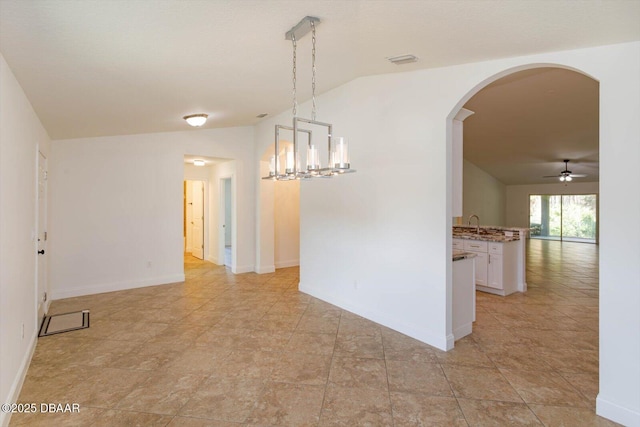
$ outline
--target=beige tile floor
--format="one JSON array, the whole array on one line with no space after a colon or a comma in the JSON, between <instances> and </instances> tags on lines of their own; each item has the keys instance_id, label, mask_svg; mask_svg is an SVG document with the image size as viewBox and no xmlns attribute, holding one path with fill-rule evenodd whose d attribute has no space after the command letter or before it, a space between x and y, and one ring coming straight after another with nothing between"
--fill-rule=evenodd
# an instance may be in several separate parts
<instances>
[{"instance_id":1,"label":"beige tile floor","mask_svg":"<svg viewBox=\"0 0 640 427\"><path fill-rule=\"evenodd\" d=\"M186 257L186 282L54 301L50 312L57 313L87 308L91 310L91 328L40 339L19 399L23 402L80 403L81 414L14 415L10 425L177 426L474 426L539 425L556 426L615 425L594 415L598 381L598 254L596 245L532 240L528 246L528 293L501 297L477 293L477 319L473 334L457 342L454 350L446 353L297 291L298 271L294 268L278 270L276 274L231 274L227 269Z\"/></svg>"}]
</instances>

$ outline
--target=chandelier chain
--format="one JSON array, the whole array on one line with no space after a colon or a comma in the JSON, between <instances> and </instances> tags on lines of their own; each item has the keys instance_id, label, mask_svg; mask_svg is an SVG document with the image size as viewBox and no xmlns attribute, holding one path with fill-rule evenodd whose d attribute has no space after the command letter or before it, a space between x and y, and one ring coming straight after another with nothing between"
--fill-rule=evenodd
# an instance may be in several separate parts
<instances>
[{"instance_id":1,"label":"chandelier chain","mask_svg":"<svg viewBox=\"0 0 640 427\"><path fill-rule=\"evenodd\" d=\"M315 65L316 59L316 30L314 21L312 20L310 24L312 32L312 114L311 116L312 120L316 120L316 109L317 111L315 91L316 87L316 63Z\"/></svg>"},{"instance_id":2,"label":"chandelier chain","mask_svg":"<svg viewBox=\"0 0 640 427\"><path fill-rule=\"evenodd\" d=\"M292 80L293 86L293 104L292 113L295 118L297 114L297 100L296 85L297 81L296 78L297 70L296 66L297 58L296 53L297 47L297 43L296 39L295 34L292 34L293 58Z\"/></svg>"}]
</instances>

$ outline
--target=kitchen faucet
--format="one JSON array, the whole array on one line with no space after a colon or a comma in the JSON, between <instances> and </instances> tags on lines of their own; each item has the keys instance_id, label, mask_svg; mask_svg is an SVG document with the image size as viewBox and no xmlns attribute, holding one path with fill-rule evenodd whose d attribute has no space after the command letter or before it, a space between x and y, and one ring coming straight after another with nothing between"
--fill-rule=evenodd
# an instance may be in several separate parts
<instances>
[{"instance_id":1,"label":"kitchen faucet","mask_svg":"<svg viewBox=\"0 0 640 427\"><path fill-rule=\"evenodd\" d=\"M477 220L476 234L479 234L479 226L480 228L479 221L479 216L474 214L470 216L468 221L468 225L471 226L471 221L474 216Z\"/></svg>"}]
</instances>

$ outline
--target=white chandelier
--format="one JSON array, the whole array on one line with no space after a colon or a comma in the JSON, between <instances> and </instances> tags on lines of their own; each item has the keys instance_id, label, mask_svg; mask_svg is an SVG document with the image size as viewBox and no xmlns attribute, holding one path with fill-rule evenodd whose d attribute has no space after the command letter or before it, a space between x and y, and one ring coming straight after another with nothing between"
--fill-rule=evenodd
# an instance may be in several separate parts
<instances>
[{"instance_id":1,"label":"white chandelier","mask_svg":"<svg viewBox=\"0 0 640 427\"><path fill-rule=\"evenodd\" d=\"M269 175L261 179L276 180L295 180L317 178L329 178L336 175L356 172L350 167L347 141L342 137L333 136L333 128L332 124L316 121L316 99L315 95L316 77L316 26L320 21L317 17L306 16L298 24L285 34L285 38L292 41L293 53L293 115L292 126L275 125L275 142L274 155L270 158ZM311 119L297 117L296 66L296 55L297 41L310 31L312 35L312 108ZM322 154L319 146L313 138L312 130L300 128L300 123L323 127L327 129L327 148L326 167L323 167L321 160ZM280 152L280 130L292 131L293 137L293 143ZM306 134L307 143L306 154L306 167L302 167L298 137L300 133Z\"/></svg>"}]
</instances>

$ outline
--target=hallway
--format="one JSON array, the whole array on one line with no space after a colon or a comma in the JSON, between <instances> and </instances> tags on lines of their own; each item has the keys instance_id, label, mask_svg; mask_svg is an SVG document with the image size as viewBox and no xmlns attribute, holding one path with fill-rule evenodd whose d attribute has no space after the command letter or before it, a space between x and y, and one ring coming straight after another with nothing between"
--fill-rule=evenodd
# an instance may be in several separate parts
<instances>
[{"instance_id":1,"label":"hallway","mask_svg":"<svg viewBox=\"0 0 640 427\"><path fill-rule=\"evenodd\" d=\"M495 425L616 425L594 415L598 384L598 246L588 244L534 240L528 242L527 279L529 292L503 297L477 292L477 318L473 334L457 342L454 350L446 353L297 291L298 268L281 269L272 274L231 274L229 269L188 257L185 261L187 280L181 283L54 301L50 311L57 313L90 308L91 328L40 339L19 402L80 403L81 414L14 414L11 425L77 425L232 426L249 425L274 426L439 425L472 426Z\"/></svg>"}]
</instances>

